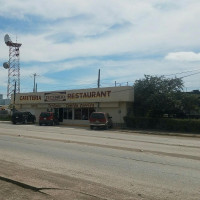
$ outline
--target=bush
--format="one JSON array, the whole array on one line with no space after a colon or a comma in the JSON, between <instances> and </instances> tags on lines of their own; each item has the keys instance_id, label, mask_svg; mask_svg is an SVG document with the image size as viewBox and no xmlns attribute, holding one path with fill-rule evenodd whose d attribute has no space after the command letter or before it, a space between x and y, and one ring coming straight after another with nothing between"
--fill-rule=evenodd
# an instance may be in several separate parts
<instances>
[{"instance_id":1,"label":"bush","mask_svg":"<svg viewBox=\"0 0 200 200\"><path fill-rule=\"evenodd\" d=\"M127 116L123 118L125 119L124 120L127 126L127 127L131 128L142 129L148 129L163 130L168 131L187 132L191 132L200 133L200 120L198 119L184 119L166 118L155 118L139 117Z\"/></svg>"},{"instance_id":2,"label":"bush","mask_svg":"<svg viewBox=\"0 0 200 200\"><path fill-rule=\"evenodd\" d=\"M0 121L11 121L11 116L9 115L4 115L6 116L1 115L0 117Z\"/></svg>"}]
</instances>

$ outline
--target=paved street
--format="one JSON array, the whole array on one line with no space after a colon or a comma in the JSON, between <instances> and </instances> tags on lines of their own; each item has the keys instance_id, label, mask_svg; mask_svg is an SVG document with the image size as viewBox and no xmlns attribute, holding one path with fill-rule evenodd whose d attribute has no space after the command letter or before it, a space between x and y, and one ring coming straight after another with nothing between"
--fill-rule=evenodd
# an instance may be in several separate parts
<instances>
[{"instance_id":1,"label":"paved street","mask_svg":"<svg viewBox=\"0 0 200 200\"><path fill-rule=\"evenodd\" d=\"M199 199L200 193L200 137L185 137L143 134L135 132L122 132L114 130L89 130L89 128L69 127L60 125L56 126L20 125L13 125L8 122L0 122L0 161L1 165L0 174L0 199L89 199L187 199ZM15 191L12 195L11 191Z\"/></svg>"}]
</instances>

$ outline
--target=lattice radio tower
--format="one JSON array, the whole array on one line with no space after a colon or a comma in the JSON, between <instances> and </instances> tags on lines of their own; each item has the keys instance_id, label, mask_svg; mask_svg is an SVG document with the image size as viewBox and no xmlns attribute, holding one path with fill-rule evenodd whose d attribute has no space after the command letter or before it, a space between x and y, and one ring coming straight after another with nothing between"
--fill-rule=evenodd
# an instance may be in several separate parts
<instances>
[{"instance_id":1,"label":"lattice radio tower","mask_svg":"<svg viewBox=\"0 0 200 200\"><path fill-rule=\"evenodd\" d=\"M11 94L15 93L13 92L20 93L20 53L19 48L20 48L22 44L15 42L17 43L13 43L10 38L8 34L6 34L4 38L5 43L9 48L9 58L8 62L3 64L4 68L7 69L8 69L8 77L7 94L7 98L10 99L11 99Z\"/></svg>"}]
</instances>

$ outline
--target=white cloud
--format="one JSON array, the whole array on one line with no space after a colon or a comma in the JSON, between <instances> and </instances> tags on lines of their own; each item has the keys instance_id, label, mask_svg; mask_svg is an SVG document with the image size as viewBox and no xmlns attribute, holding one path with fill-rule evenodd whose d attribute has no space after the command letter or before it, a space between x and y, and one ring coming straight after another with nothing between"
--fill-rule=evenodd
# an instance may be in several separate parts
<instances>
[{"instance_id":1,"label":"white cloud","mask_svg":"<svg viewBox=\"0 0 200 200\"><path fill-rule=\"evenodd\" d=\"M199 16L200 18L200 2L196 0L174 2L170 0L163 2L159 0L134 1L130 0L90 0L86 1L78 0L53 0L49 1L45 0L28 1L24 0L18 1L13 0L7 1L2 0L0 11L1 15L13 18L19 17L23 20L30 20L28 16L33 15L37 17L42 17L46 19L48 23L44 25L39 33L29 34L22 33L18 35L19 41L23 44L21 50L21 61L57 61L70 58L94 56L104 56L116 54L131 53L156 53L169 51L175 48L179 48L196 47L200 45L200 31L198 28L200 25ZM68 35L75 37L71 42L56 42L63 39ZM113 30L113 26L127 24L128 26ZM4 59L7 54L1 53L0 58ZM37 28L37 24L33 25ZM20 10L19 14L16 13Z\"/></svg>"},{"instance_id":2,"label":"white cloud","mask_svg":"<svg viewBox=\"0 0 200 200\"><path fill-rule=\"evenodd\" d=\"M184 61L200 61L200 53L188 52L173 52L175 53L170 53L164 58L169 60Z\"/></svg>"},{"instance_id":3,"label":"white cloud","mask_svg":"<svg viewBox=\"0 0 200 200\"><path fill-rule=\"evenodd\" d=\"M100 62L99 61L94 59L81 60L81 59L79 60L74 60L65 62L51 63L43 63L35 65L33 65L30 67L26 67L22 66L21 69L21 73L22 77L26 77L31 76L35 73L38 72L36 73L40 76L42 76L48 73L52 74L58 72L63 72L72 69L91 66L93 65L93 66Z\"/></svg>"},{"instance_id":4,"label":"white cloud","mask_svg":"<svg viewBox=\"0 0 200 200\"><path fill-rule=\"evenodd\" d=\"M145 60L136 60L132 59L134 60L124 60L126 61L120 60L112 60L102 61L94 60L86 61L84 64L84 60L82 60L82 64L87 66L87 64L86 63L90 62L92 67L92 63L93 63L93 67L95 70L95 77L93 72L91 72L91 68L87 68L85 69L86 73L83 74L81 78L74 79L74 81L77 85L86 84L92 84L96 85L98 69L100 68L101 70L101 77L102 83L114 84L114 81L117 81L118 83L122 82L126 83L128 81L133 83L136 80L144 77L144 74L152 75L155 76L155 75L159 76L164 75L175 74L181 72L191 70L195 70L197 66L193 63L189 63L182 64L184 63L175 62L160 60L147 59ZM177 77L180 77L184 75L184 73L180 75L177 75ZM75 65L74 66L79 67L81 66Z\"/></svg>"},{"instance_id":5,"label":"white cloud","mask_svg":"<svg viewBox=\"0 0 200 200\"><path fill-rule=\"evenodd\" d=\"M30 31L27 27L18 27L18 31L8 24L4 29L0 30L0 35L2 39L0 42L0 60L3 62L8 60L8 50L3 41L3 37L6 32L10 34L13 39L17 31L18 41L22 42L21 53L21 61L26 62L29 67L25 66L21 66L21 76L28 76L38 71L45 83L53 83L60 78L49 78L47 74L54 73L63 72L67 70L92 66L102 66L102 75L106 78L117 79L125 82L129 77L135 79L141 78L145 74L170 74L186 70L189 68L197 68L191 63L178 63L178 61L199 61L200 54L193 52L200 47L200 20L200 4L199 0L184 0L180 1L168 0L106 0L44 0L26 1L28 0L0 0L1 5L0 10L0 15L11 20L20 20L21 24L34 22ZM127 55L135 57L139 56L140 60L123 60L114 61L111 59L108 61L102 61L103 56L118 57L122 57ZM88 75L76 80L78 84L87 79L94 83L96 78ZM0 83L5 83L7 76L0 74ZM164 59L156 60L162 55L167 55ZM39 63L46 62L33 66L32 61ZM95 60L90 58L95 56ZM152 57L148 60L146 57Z\"/></svg>"},{"instance_id":6,"label":"white cloud","mask_svg":"<svg viewBox=\"0 0 200 200\"><path fill-rule=\"evenodd\" d=\"M26 18L26 15L34 15L43 17L47 19L52 19L67 18L82 14L89 15L99 16L99 20L103 16L108 20L112 18L119 18L123 17L126 18L127 16L139 13L142 11L151 9L152 1L146 1L140 2L142 1L122 0L89 0L85 1L79 0L37 0L33 1L21 0L20 1L12 0L7 1L5 0L1 0L1 5L0 12L2 16L6 16L12 18L12 17L17 18Z\"/></svg>"},{"instance_id":7,"label":"white cloud","mask_svg":"<svg viewBox=\"0 0 200 200\"><path fill-rule=\"evenodd\" d=\"M115 60L81 59L72 61L50 64L52 63L30 66L32 67L21 67L21 92L28 92L32 91L33 85L33 73L37 73L39 76L36 77L36 81L38 84L38 88L40 91L82 88L96 87L98 70L100 67L101 71L101 87L114 86L115 81L120 84L125 85L129 82L129 86L133 84L135 80L139 79L144 77L144 74L153 75L166 75L178 73L190 70L196 70L197 66L194 62L186 63L170 60L171 61L161 59L155 60L151 59L139 60L131 59L133 60ZM193 88L198 89L198 85L200 85L198 80L199 75L198 74L195 76L188 77L184 79L185 85L188 89ZM0 82L4 84L4 87L6 87L7 81L7 72L2 75L3 67L0 71ZM67 78L62 80L59 76L50 76L60 72L63 74L65 73ZM72 69L76 69L76 74L74 74L74 77L69 77L68 73ZM177 74L177 77L180 77L188 74L189 73ZM168 76L173 78L175 76Z\"/></svg>"}]
</instances>

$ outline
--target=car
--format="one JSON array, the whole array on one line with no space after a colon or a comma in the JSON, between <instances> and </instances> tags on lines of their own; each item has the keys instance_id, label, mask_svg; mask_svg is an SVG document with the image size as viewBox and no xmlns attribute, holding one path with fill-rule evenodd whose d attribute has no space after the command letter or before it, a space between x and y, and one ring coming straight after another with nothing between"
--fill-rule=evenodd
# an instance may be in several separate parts
<instances>
[{"instance_id":1,"label":"car","mask_svg":"<svg viewBox=\"0 0 200 200\"><path fill-rule=\"evenodd\" d=\"M111 117L112 118L108 113L100 112L93 112L90 117L89 122L90 120L90 129L93 129L94 127L103 128L105 129L112 128L113 124L112 121Z\"/></svg>"},{"instance_id":2,"label":"car","mask_svg":"<svg viewBox=\"0 0 200 200\"><path fill-rule=\"evenodd\" d=\"M14 124L18 123L22 123L26 124L28 123L32 123L34 124L36 120L36 119L35 115L34 115L29 112L23 112L17 111L13 113L12 116L12 123Z\"/></svg>"},{"instance_id":3,"label":"car","mask_svg":"<svg viewBox=\"0 0 200 200\"><path fill-rule=\"evenodd\" d=\"M41 126L43 124L48 125L52 125L52 126L56 124L58 125L59 124L59 120L57 116L56 117L55 113L51 112L42 112L39 117L39 125Z\"/></svg>"}]
</instances>

